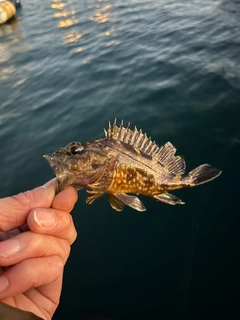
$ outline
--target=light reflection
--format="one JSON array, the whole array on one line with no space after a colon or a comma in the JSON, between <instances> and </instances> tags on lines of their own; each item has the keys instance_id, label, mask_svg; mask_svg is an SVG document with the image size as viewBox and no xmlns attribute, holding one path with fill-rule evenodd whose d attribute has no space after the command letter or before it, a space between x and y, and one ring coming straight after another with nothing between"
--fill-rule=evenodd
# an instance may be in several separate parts
<instances>
[{"instance_id":1,"label":"light reflection","mask_svg":"<svg viewBox=\"0 0 240 320\"><path fill-rule=\"evenodd\" d=\"M59 19L57 26L60 28L68 28L73 26L79 23L79 21L76 16L76 10L70 6L68 2L64 3L59 0L52 0L53 4L52 2L51 8L59 11L57 11L53 13L53 17L57 19ZM62 38L62 41L64 45L69 45L77 42L82 38L82 34L79 31L75 30L71 30L71 31L65 33ZM80 46L76 52L80 52L83 50Z\"/></svg>"},{"instance_id":2,"label":"light reflection","mask_svg":"<svg viewBox=\"0 0 240 320\"><path fill-rule=\"evenodd\" d=\"M103 3L102 4L103 0L98 0L99 4L95 5L97 10L90 19L91 20L98 23L102 24L108 22L109 20L112 16L111 10L112 8L112 4L106 3L107 2ZM99 34L100 37L106 37L111 38L106 42L106 46L117 45L121 42L120 41L115 39L115 29L112 25L112 27L104 32Z\"/></svg>"},{"instance_id":3,"label":"light reflection","mask_svg":"<svg viewBox=\"0 0 240 320\"><path fill-rule=\"evenodd\" d=\"M61 3L57 4L53 4L52 3L51 8L56 9L62 9L67 5L64 3Z\"/></svg>"},{"instance_id":4,"label":"light reflection","mask_svg":"<svg viewBox=\"0 0 240 320\"><path fill-rule=\"evenodd\" d=\"M10 79L15 72L16 71L14 66L12 65L8 67L6 67L1 69L0 78L1 81L6 81Z\"/></svg>"},{"instance_id":5,"label":"light reflection","mask_svg":"<svg viewBox=\"0 0 240 320\"><path fill-rule=\"evenodd\" d=\"M112 40L106 43L107 46L116 45L120 44L120 41L116 40Z\"/></svg>"},{"instance_id":6,"label":"light reflection","mask_svg":"<svg viewBox=\"0 0 240 320\"><path fill-rule=\"evenodd\" d=\"M58 20L57 25L59 28L68 29L69 27L69 32L65 32L62 38L63 45L71 45L81 41L80 40L84 35L76 29L73 30L74 25L79 24L79 21L77 17L76 10L72 7L72 3L67 0L64 2L61 0L52 0L51 8L54 9L53 17ZM112 13L112 4L106 3L107 1L102 0L98 0L95 6L95 10L89 18L89 20L99 24L103 24L108 22L111 17ZM121 42L115 39L115 29L107 24L108 27L103 31L100 32L98 36L107 38L107 40L105 43L106 46L117 45ZM82 46L80 46L76 48L75 47L74 51L79 53L86 49ZM84 59L82 63L87 63L88 59Z\"/></svg>"},{"instance_id":7,"label":"light reflection","mask_svg":"<svg viewBox=\"0 0 240 320\"><path fill-rule=\"evenodd\" d=\"M19 44L18 41L24 38L24 34L19 29L18 18L13 18L8 22L4 24L0 25L0 40L2 36L3 37L8 36L4 42L0 42L0 91L1 89L1 82L12 81L12 88L14 88L22 83L26 80L22 72L18 72L15 66L14 61L12 62L11 60L14 55L18 55L21 53L28 52L29 48L24 46L21 41ZM21 68L18 69L22 70Z\"/></svg>"},{"instance_id":8,"label":"light reflection","mask_svg":"<svg viewBox=\"0 0 240 320\"><path fill-rule=\"evenodd\" d=\"M108 12L112 7L112 5L111 4L108 4L104 5L100 11L95 12L95 14L89 19L93 21L101 24L102 23L106 23L108 21L110 14L110 12Z\"/></svg>"},{"instance_id":9,"label":"light reflection","mask_svg":"<svg viewBox=\"0 0 240 320\"><path fill-rule=\"evenodd\" d=\"M80 39L82 38L82 34L77 31L71 31L73 32L65 33L64 37L63 35L63 40L64 44L70 44L76 42ZM78 52L80 52L79 50Z\"/></svg>"},{"instance_id":10,"label":"light reflection","mask_svg":"<svg viewBox=\"0 0 240 320\"><path fill-rule=\"evenodd\" d=\"M82 52L83 50L83 48L81 47L77 48L76 47L75 52Z\"/></svg>"},{"instance_id":11,"label":"light reflection","mask_svg":"<svg viewBox=\"0 0 240 320\"><path fill-rule=\"evenodd\" d=\"M54 18L58 18L65 17L69 14L68 13L67 11L62 11L64 12L60 12L54 13L53 17L54 15Z\"/></svg>"},{"instance_id":12,"label":"light reflection","mask_svg":"<svg viewBox=\"0 0 240 320\"><path fill-rule=\"evenodd\" d=\"M76 10L75 9L60 11L64 8L65 6L67 10L67 3L64 3L57 0L53 0L54 3L51 6L52 9L56 9L61 10L53 14L54 18L61 18L66 17L66 19L62 20L59 21L58 26L58 27L62 28L66 28L78 23L78 20L75 15L76 14ZM59 3L56 3L57 1Z\"/></svg>"},{"instance_id":13,"label":"light reflection","mask_svg":"<svg viewBox=\"0 0 240 320\"><path fill-rule=\"evenodd\" d=\"M112 5L111 4L107 4L102 8L102 12L104 12L111 9L112 7Z\"/></svg>"},{"instance_id":14,"label":"light reflection","mask_svg":"<svg viewBox=\"0 0 240 320\"><path fill-rule=\"evenodd\" d=\"M18 19L15 17L14 16L11 20L4 24L0 24L0 37L3 36L10 35L8 34L13 34L15 30L19 27L18 23Z\"/></svg>"},{"instance_id":15,"label":"light reflection","mask_svg":"<svg viewBox=\"0 0 240 320\"><path fill-rule=\"evenodd\" d=\"M10 49L9 51L7 46L5 49L5 46L1 46L0 49L0 63L4 63L8 61L9 59L10 61L11 55L12 55Z\"/></svg>"},{"instance_id":16,"label":"light reflection","mask_svg":"<svg viewBox=\"0 0 240 320\"><path fill-rule=\"evenodd\" d=\"M58 27L62 28L66 28L71 26L79 22L78 21L77 19L64 19L66 20L62 20L58 23Z\"/></svg>"},{"instance_id":17,"label":"light reflection","mask_svg":"<svg viewBox=\"0 0 240 320\"><path fill-rule=\"evenodd\" d=\"M108 18L110 14L104 14L100 12L96 12L92 18L89 19L99 23L104 23L108 21Z\"/></svg>"}]
</instances>

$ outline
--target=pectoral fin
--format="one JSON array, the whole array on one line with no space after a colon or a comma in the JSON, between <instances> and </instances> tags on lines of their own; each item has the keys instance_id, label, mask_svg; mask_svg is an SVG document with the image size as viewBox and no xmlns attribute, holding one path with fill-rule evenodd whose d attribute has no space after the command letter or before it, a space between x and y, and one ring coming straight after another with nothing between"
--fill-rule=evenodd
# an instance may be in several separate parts
<instances>
[{"instance_id":1,"label":"pectoral fin","mask_svg":"<svg viewBox=\"0 0 240 320\"><path fill-rule=\"evenodd\" d=\"M89 183L87 187L92 189L93 191L98 192L105 192L108 188L112 181L112 177L114 170L115 164L116 166L117 161L116 157L110 159L101 167L95 170L101 172L99 173L97 179L91 183Z\"/></svg>"},{"instance_id":2,"label":"pectoral fin","mask_svg":"<svg viewBox=\"0 0 240 320\"><path fill-rule=\"evenodd\" d=\"M86 188L90 187L93 184L97 181L99 181L104 174L105 170L105 165L104 165L91 172L86 172L86 173L81 175L76 178L75 179L71 185L78 190L82 189L83 187Z\"/></svg>"},{"instance_id":3,"label":"pectoral fin","mask_svg":"<svg viewBox=\"0 0 240 320\"><path fill-rule=\"evenodd\" d=\"M122 210L125 204L132 208L138 211L145 211L146 209L143 204L138 197L134 196L132 196L122 193L116 193L112 194L109 194L109 200L111 207L117 211L122 211Z\"/></svg>"},{"instance_id":4,"label":"pectoral fin","mask_svg":"<svg viewBox=\"0 0 240 320\"><path fill-rule=\"evenodd\" d=\"M91 204L97 199L103 195L105 193L96 192L87 190L87 191L90 195L87 197L86 202L87 204Z\"/></svg>"},{"instance_id":5,"label":"pectoral fin","mask_svg":"<svg viewBox=\"0 0 240 320\"><path fill-rule=\"evenodd\" d=\"M177 197L171 194L167 193L164 194L154 195L153 198L159 201L169 204L173 205L180 204L184 204L184 202L183 202Z\"/></svg>"},{"instance_id":6,"label":"pectoral fin","mask_svg":"<svg viewBox=\"0 0 240 320\"><path fill-rule=\"evenodd\" d=\"M93 202L104 194L109 186L112 180L112 175L114 166L116 165L117 161L116 157L110 159L102 166L98 168L97 167L95 174L92 175L91 179L91 183L88 183L86 187L93 189L92 190L88 190L86 191L90 194L89 195L86 200L87 205L88 204L92 204Z\"/></svg>"}]
</instances>

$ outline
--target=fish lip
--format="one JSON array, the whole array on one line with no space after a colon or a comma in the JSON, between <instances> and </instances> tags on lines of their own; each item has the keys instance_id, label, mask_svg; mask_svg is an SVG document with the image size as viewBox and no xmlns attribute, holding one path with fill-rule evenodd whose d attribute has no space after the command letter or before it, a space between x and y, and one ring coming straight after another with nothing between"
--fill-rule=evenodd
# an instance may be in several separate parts
<instances>
[{"instance_id":1,"label":"fish lip","mask_svg":"<svg viewBox=\"0 0 240 320\"><path fill-rule=\"evenodd\" d=\"M49 154L47 155L43 155L43 156L48 162L57 178L58 184L57 188L56 193L58 193L64 189L64 182L68 176L69 174L69 173L66 169L64 163L54 154Z\"/></svg>"},{"instance_id":2,"label":"fish lip","mask_svg":"<svg viewBox=\"0 0 240 320\"><path fill-rule=\"evenodd\" d=\"M55 167L59 166L59 164L56 157L52 154L47 154L49 155L43 155L43 156L48 162L50 166L54 168Z\"/></svg>"},{"instance_id":3,"label":"fish lip","mask_svg":"<svg viewBox=\"0 0 240 320\"><path fill-rule=\"evenodd\" d=\"M48 162L51 167L53 164L53 156L51 155L43 155L43 159L44 157Z\"/></svg>"},{"instance_id":4,"label":"fish lip","mask_svg":"<svg viewBox=\"0 0 240 320\"><path fill-rule=\"evenodd\" d=\"M56 176L57 176L61 173L64 172L64 168L63 168L62 164L56 156L55 154L49 154L47 155L43 155L43 157L47 160L49 164L52 168Z\"/></svg>"}]
</instances>

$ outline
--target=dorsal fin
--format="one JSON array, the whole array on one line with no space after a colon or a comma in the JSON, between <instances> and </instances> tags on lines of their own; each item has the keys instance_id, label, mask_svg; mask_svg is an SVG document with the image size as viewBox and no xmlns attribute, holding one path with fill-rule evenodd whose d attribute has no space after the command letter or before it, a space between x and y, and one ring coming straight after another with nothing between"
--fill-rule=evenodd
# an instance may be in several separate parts
<instances>
[{"instance_id":1,"label":"dorsal fin","mask_svg":"<svg viewBox=\"0 0 240 320\"><path fill-rule=\"evenodd\" d=\"M181 175L185 173L186 165L184 159L180 156L175 156L176 150L176 148L169 142L167 142L164 146L160 147L156 155L158 161L172 173L176 175L179 174Z\"/></svg>"},{"instance_id":2,"label":"dorsal fin","mask_svg":"<svg viewBox=\"0 0 240 320\"><path fill-rule=\"evenodd\" d=\"M172 173L176 175L184 173L186 167L184 159L180 156L175 156L176 149L169 141L163 146L159 147L155 142L152 142L151 138L148 138L147 135L142 133L142 130L137 130L136 126L132 131L130 128L130 123L127 124L129 125L125 128L122 120L119 127L116 126L116 117L112 126L110 122L109 123L108 131L104 129L105 137L120 141L127 144L133 146L136 150L136 148L146 155L151 156L157 160L160 164L166 168Z\"/></svg>"},{"instance_id":3,"label":"dorsal fin","mask_svg":"<svg viewBox=\"0 0 240 320\"><path fill-rule=\"evenodd\" d=\"M132 130L130 128L130 123L127 124L129 125L125 128L123 125L123 121L121 121L121 123L119 127L117 127L116 122L116 118L112 126L110 122L109 123L108 131L104 129L105 137L120 141L127 144L139 149L139 150L148 155L151 155L156 152L159 148L156 144L156 143L151 141L151 138L148 138L146 134L143 134L141 130L138 131L136 127Z\"/></svg>"}]
</instances>

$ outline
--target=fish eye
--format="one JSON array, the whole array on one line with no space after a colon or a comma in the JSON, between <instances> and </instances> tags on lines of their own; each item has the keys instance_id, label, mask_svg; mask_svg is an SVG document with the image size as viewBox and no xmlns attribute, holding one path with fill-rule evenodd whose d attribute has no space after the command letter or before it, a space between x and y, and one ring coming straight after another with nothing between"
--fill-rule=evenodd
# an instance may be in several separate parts
<instances>
[{"instance_id":1,"label":"fish eye","mask_svg":"<svg viewBox=\"0 0 240 320\"><path fill-rule=\"evenodd\" d=\"M69 147L69 149L68 149L71 154L75 155L81 152L84 148L82 144L78 143L71 143Z\"/></svg>"},{"instance_id":2,"label":"fish eye","mask_svg":"<svg viewBox=\"0 0 240 320\"><path fill-rule=\"evenodd\" d=\"M71 147L70 150L71 154L75 155L76 154L78 153L78 147L74 146L75 147Z\"/></svg>"}]
</instances>

